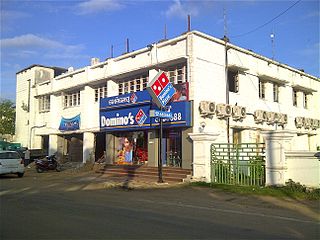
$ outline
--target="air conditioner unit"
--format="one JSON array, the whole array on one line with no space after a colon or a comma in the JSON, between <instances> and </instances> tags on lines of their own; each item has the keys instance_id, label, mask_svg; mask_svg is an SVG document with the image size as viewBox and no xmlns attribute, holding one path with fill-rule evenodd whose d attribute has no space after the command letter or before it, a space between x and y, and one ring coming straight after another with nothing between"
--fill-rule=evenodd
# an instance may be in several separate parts
<instances>
[{"instance_id":1,"label":"air conditioner unit","mask_svg":"<svg viewBox=\"0 0 320 240\"><path fill-rule=\"evenodd\" d=\"M214 102L206 101L201 101L199 105L199 107L200 115L204 116L209 115L213 115L215 111L215 104Z\"/></svg>"},{"instance_id":2,"label":"air conditioner unit","mask_svg":"<svg viewBox=\"0 0 320 240\"><path fill-rule=\"evenodd\" d=\"M278 125L281 126L285 126L283 125L287 124L288 120L288 118L287 114L283 114L281 113L279 114Z\"/></svg>"},{"instance_id":3,"label":"air conditioner unit","mask_svg":"<svg viewBox=\"0 0 320 240\"><path fill-rule=\"evenodd\" d=\"M266 113L267 117L267 123L271 125L275 123L275 113L273 112L268 112Z\"/></svg>"},{"instance_id":4,"label":"air conditioner unit","mask_svg":"<svg viewBox=\"0 0 320 240\"><path fill-rule=\"evenodd\" d=\"M245 107L237 106L233 106L232 109L232 116L234 120L240 120L246 117L246 109Z\"/></svg>"},{"instance_id":5,"label":"air conditioner unit","mask_svg":"<svg viewBox=\"0 0 320 240\"><path fill-rule=\"evenodd\" d=\"M275 112L274 115L274 122L277 123L279 122L281 117L281 113L279 113Z\"/></svg>"},{"instance_id":6,"label":"air conditioner unit","mask_svg":"<svg viewBox=\"0 0 320 240\"><path fill-rule=\"evenodd\" d=\"M318 128L319 122L318 124L319 120L315 119L312 119L312 126L311 126L313 130L316 130Z\"/></svg>"},{"instance_id":7,"label":"air conditioner unit","mask_svg":"<svg viewBox=\"0 0 320 240\"><path fill-rule=\"evenodd\" d=\"M225 104L218 104L216 107L216 113L218 118L221 118L230 117L232 113L232 109L231 105Z\"/></svg>"},{"instance_id":8,"label":"air conditioner unit","mask_svg":"<svg viewBox=\"0 0 320 240\"><path fill-rule=\"evenodd\" d=\"M254 119L256 123L263 123L265 120L264 116L265 112L266 111L260 110L256 110L254 113Z\"/></svg>"},{"instance_id":9,"label":"air conditioner unit","mask_svg":"<svg viewBox=\"0 0 320 240\"><path fill-rule=\"evenodd\" d=\"M297 128L302 128L302 127L304 124L304 118L302 117L296 117L295 120L295 124Z\"/></svg>"},{"instance_id":10,"label":"air conditioner unit","mask_svg":"<svg viewBox=\"0 0 320 240\"><path fill-rule=\"evenodd\" d=\"M309 129L312 125L312 119L310 118L305 118L304 121L304 127L305 129Z\"/></svg>"}]
</instances>

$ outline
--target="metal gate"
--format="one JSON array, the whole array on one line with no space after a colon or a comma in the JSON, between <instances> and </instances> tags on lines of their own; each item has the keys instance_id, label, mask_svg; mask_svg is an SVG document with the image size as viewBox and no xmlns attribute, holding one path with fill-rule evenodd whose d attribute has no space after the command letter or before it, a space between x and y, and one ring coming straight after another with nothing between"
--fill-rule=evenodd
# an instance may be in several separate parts
<instances>
[{"instance_id":1,"label":"metal gate","mask_svg":"<svg viewBox=\"0 0 320 240\"><path fill-rule=\"evenodd\" d=\"M265 143L253 143L231 144L224 143L222 144L211 144L211 180L213 183L217 183L235 185L260 186L265 186Z\"/></svg>"}]
</instances>

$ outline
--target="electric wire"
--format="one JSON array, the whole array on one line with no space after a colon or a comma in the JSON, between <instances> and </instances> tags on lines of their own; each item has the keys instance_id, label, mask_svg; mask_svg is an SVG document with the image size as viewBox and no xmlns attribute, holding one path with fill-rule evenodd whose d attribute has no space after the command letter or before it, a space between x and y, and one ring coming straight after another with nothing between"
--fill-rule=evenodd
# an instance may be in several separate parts
<instances>
[{"instance_id":1,"label":"electric wire","mask_svg":"<svg viewBox=\"0 0 320 240\"><path fill-rule=\"evenodd\" d=\"M235 38L244 36L254 32L262 28L275 20L287 12L296 5L300 2L302 1L300 0L297 1L284 11L279 14L267 22L259 26L252 30L242 34L231 36L229 37L231 38Z\"/></svg>"}]
</instances>

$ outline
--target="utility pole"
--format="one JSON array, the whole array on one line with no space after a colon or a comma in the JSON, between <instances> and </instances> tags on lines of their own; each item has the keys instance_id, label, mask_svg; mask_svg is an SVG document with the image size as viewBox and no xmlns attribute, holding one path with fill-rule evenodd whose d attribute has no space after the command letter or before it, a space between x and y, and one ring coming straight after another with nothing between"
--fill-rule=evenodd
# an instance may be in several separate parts
<instances>
[{"instance_id":1,"label":"utility pole","mask_svg":"<svg viewBox=\"0 0 320 240\"><path fill-rule=\"evenodd\" d=\"M227 44L229 40L227 36L227 21L226 10L224 7L223 11L224 21L224 38L223 36L225 51L225 73L226 91L226 104L229 104L229 90L228 73L228 56L227 51L228 53L228 48ZM227 143L230 144L230 119L228 116L226 120L227 126Z\"/></svg>"}]
</instances>

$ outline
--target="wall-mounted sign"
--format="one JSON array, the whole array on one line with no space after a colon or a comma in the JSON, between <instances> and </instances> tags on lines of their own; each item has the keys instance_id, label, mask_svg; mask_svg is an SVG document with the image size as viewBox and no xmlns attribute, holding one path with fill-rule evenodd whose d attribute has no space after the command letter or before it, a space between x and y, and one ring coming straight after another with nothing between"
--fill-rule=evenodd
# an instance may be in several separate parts
<instances>
[{"instance_id":1,"label":"wall-mounted sign","mask_svg":"<svg viewBox=\"0 0 320 240\"><path fill-rule=\"evenodd\" d=\"M102 111L100 111L100 126L101 130L107 131L132 130L137 130L150 129L157 128L159 124L159 120L156 118L150 118L150 110L154 109L160 111L150 104L149 105L135 106L122 108L118 108ZM187 127L191 125L190 102L185 101L183 102L174 102L166 107L166 111L171 113L173 116L167 119L163 119L163 125L165 128L172 127Z\"/></svg>"},{"instance_id":2,"label":"wall-mounted sign","mask_svg":"<svg viewBox=\"0 0 320 240\"><path fill-rule=\"evenodd\" d=\"M80 129L80 114L72 118L66 118L62 117L60 123L59 130L63 131L67 131L76 130Z\"/></svg>"},{"instance_id":3,"label":"wall-mounted sign","mask_svg":"<svg viewBox=\"0 0 320 240\"><path fill-rule=\"evenodd\" d=\"M151 118L152 117L167 118L169 118L169 119L173 117L173 114L170 112L157 110L153 109L154 110L150 110L149 114Z\"/></svg>"},{"instance_id":4,"label":"wall-mounted sign","mask_svg":"<svg viewBox=\"0 0 320 240\"><path fill-rule=\"evenodd\" d=\"M170 82L166 75L163 71L160 71L148 84L148 85L147 89L156 105L160 108L165 107L175 93L175 89L171 83Z\"/></svg>"},{"instance_id":5,"label":"wall-mounted sign","mask_svg":"<svg viewBox=\"0 0 320 240\"><path fill-rule=\"evenodd\" d=\"M116 108L122 107L137 106L137 105L150 104L151 102L151 97L148 93L147 91L137 91L139 92L124 94L112 97L104 98L100 99L100 110Z\"/></svg>"}]
</instances>

